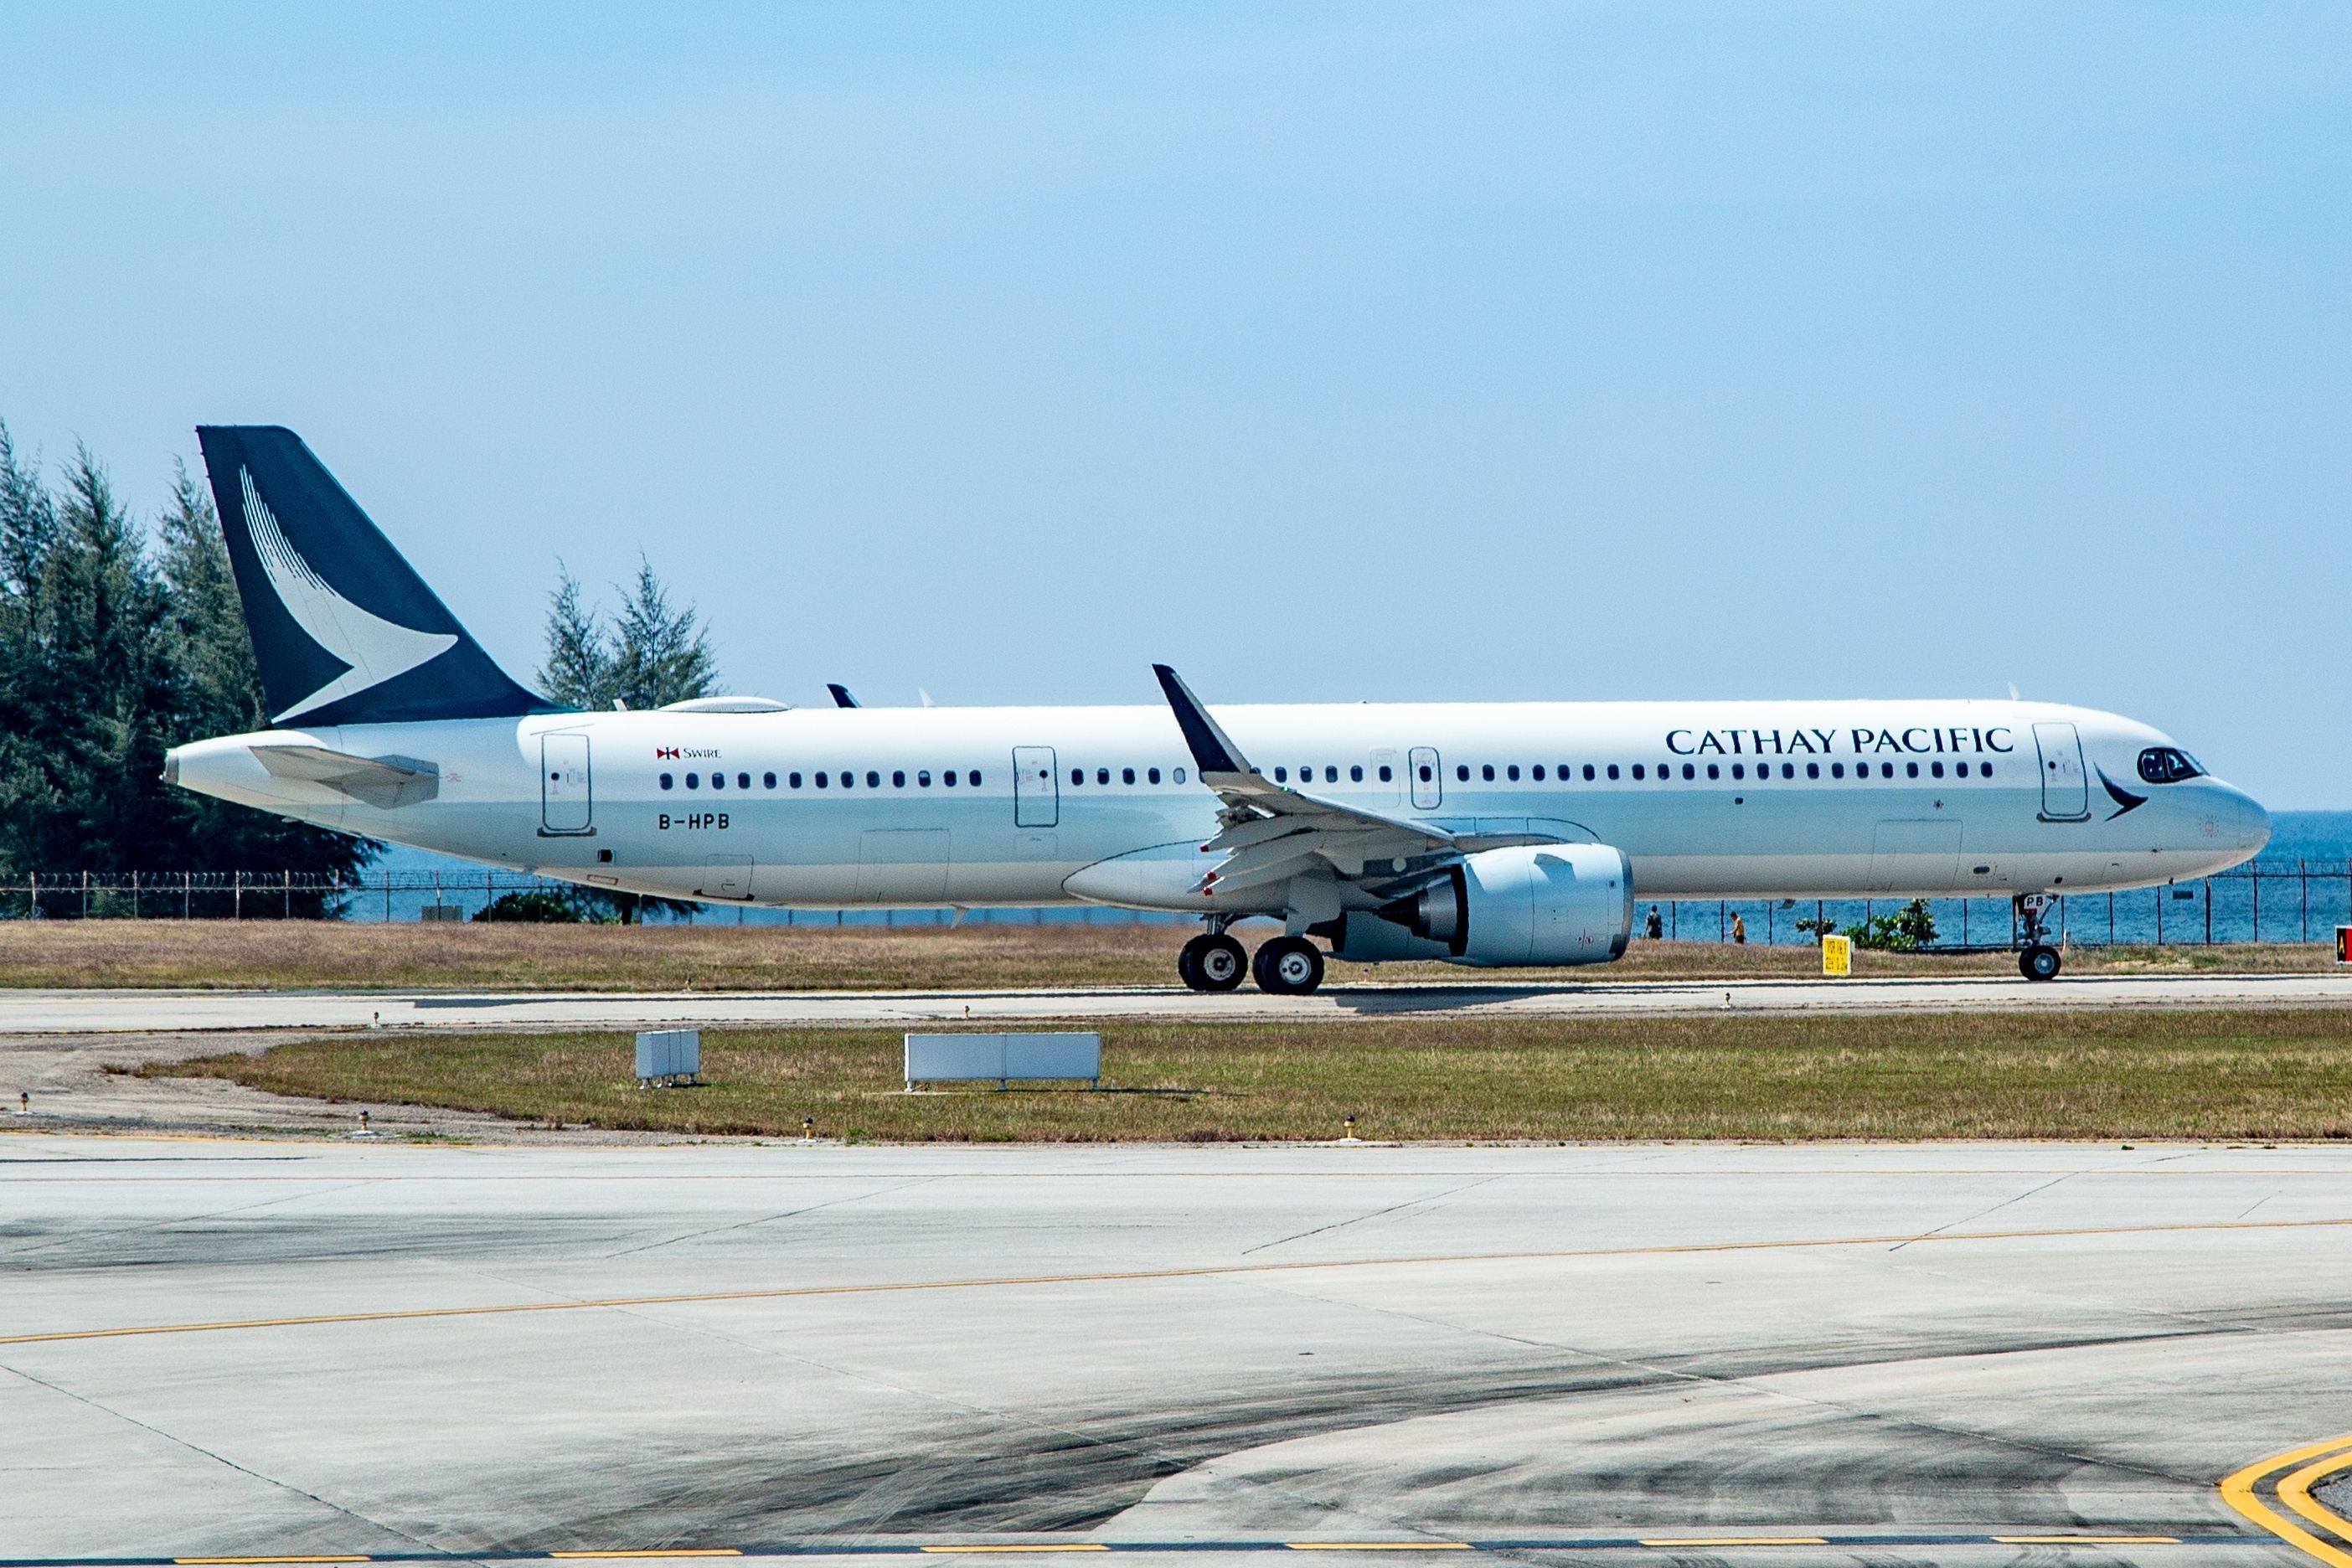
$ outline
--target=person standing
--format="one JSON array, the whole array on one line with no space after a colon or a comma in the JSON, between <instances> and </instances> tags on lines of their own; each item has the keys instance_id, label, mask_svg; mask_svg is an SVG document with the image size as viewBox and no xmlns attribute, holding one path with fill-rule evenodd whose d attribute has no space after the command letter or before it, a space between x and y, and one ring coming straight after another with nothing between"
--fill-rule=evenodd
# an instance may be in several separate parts
<instances>
[{"instance_id":1,"label":"person standing","mask_svg":"<svg viewBox=\"0 0 2352 1568\"><path fill-rule=\"evenodd\" d=\"M1736 912L1733 918L1731 931L1732 940L1735 944L1745 944L1747 941L1747 934L1743 917Z\"/></svg>"},{"instance_id":2,"label":"person standing","mask_svg":"<svg viewBox=\"0 0 2352 1568\"><path fill-rule=\"evenodd\" d=\"M1650 940L1659 940L1663 938L1664 931L1660 909L1654 903L1648 910L1645 922L1644 932L1645 937Z\"/></svg>"}]
</instances>

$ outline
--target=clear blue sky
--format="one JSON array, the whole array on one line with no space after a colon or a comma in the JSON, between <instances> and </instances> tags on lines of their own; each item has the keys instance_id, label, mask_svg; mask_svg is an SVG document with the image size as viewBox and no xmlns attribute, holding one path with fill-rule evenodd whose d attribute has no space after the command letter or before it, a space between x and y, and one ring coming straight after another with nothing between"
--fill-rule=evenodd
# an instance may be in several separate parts
<instances>
[{"instance_id":1,"label":"clear blue sky","mask_svg":"<svg viewBox=\"0 0 2352 1568\"><path fill-rule=\"evenodd\" d=\"M81 436L150 508L199 421L278 421L299 428L498 657L528 675L557 557L599 585L629 573L639 549L712 623L730 686L807 702L841 679L875 702L1152 700L1149 661L1170 658L1213 700L2026 693L2112 708L2157 722L2278 806L2352 805L2346 509L2352 468L2352 6L2154 5L1382 6L1293 5L9 6L0 12L0 418L54 457Z\"/></svg>"}]
</instances>

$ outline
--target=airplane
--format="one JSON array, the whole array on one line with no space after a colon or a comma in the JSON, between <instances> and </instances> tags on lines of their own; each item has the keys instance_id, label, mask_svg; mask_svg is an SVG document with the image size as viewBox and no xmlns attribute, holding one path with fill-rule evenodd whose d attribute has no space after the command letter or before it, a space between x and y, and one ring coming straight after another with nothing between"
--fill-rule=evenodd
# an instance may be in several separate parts
<instances>
[{"instance_id":1,"label":"airplane","mask_svg":"<svg viewBox=\"0 0 2352 1568\"><path fill-rule=\"evenodd\" d=\"M533 693L501 671L296 435L278 426L204 426L197 432L274 727L173 748L164 776L182 787L316 825L596 888L720 905L898 908L1095 904L1199 916L1175 967L1189 988L1312 993L1333 958L1503 967L1605 963L1626 951L1638 899L1872 899L2006 894L2015 901L2021 973L2047 981L2063 966L2049 916L2057 898L2195 879L2251 858L2271 836L2266 811L2157 730L2109 712L2015 700L1209 705L1168 665L1154 666L1160 701L1139 706L873 709L796 708L758 696L706 698L649 711L575 711ZM1244 917L1278 918L1284 929L1248 955L1228 928Z\"/></svg>"}]
</instances>

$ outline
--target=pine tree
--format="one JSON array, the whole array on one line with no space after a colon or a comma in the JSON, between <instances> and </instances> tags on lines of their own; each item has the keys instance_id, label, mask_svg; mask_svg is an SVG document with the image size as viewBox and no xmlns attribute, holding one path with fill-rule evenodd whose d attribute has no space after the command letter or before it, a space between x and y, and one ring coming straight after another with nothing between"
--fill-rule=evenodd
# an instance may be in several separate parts
<instances>
[{"instance_id":1,"label":"pine tree","mask_svg":"<svg viewBox=\"0 0 2352 1568\"><path fill-rule=\"evenodd\" d=\"M591 710L610 708L614 696L614 657L610 639L594 611L582 603L581 584L559 559L559 582L550 597L546 661L537 674L541 690L555 701Z\"/></svg>"},{"instance_id":2,"label":"pine tree","mask_svg":"<svg viewBox=\"0 0 2352 1568\"><path fill-rule=\"evenodd\" d=\"M717 678L716 661L693 608L673 609L666 589L643 556L634 589L625 591L614 630L613 683L614 696L635 709L648 709L710 695Z\"/></svg>"}]
</instances>

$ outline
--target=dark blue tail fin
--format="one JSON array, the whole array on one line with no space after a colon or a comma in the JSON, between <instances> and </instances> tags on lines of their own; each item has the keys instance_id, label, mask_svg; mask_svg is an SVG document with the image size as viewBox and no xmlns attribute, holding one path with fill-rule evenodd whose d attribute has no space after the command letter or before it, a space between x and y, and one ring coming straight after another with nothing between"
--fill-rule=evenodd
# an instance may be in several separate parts
<instances>
[{"instance_id":1,"label":"dark blue tail fin","mask_svg":"<svg viewBox=\"0 0 2352 1568\"><path fill-rule=\"evenodd\" d=\"M278 426L208 426L197 430L266 697L277 722L331 724L512 716L554 710L499 668L294 433Z\"/></svg>"}]
</instances>

